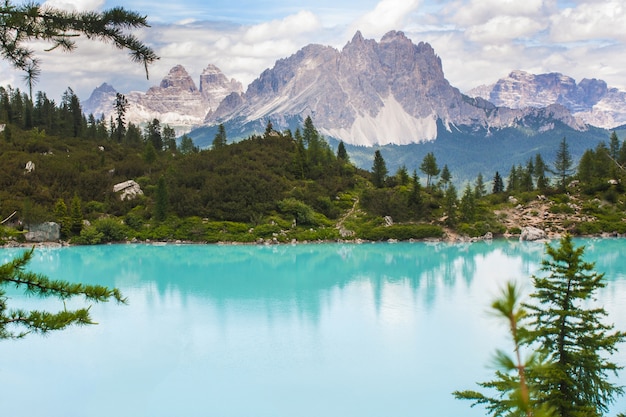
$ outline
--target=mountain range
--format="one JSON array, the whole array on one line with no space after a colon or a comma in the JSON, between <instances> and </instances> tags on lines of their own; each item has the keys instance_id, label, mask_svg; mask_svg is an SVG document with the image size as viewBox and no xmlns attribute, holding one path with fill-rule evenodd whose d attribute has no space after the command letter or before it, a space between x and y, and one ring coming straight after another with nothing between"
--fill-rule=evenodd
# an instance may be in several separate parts
<instances>
[{"instance_id":1,"label":"mountain range","mask_svg":"<svg viewBox=\"0 0 626 417\"><path fill-rule=\"evenodd\" d=\"M210 146L218 125L224 124L229 140L236 140L264 131L269 119L276 130L295 129L310 115L318 130L333 144L343 141L356 164L368 168L375 148L383 150L392 169L402 164L414 169L426 152L435 151L443 163L448 163L468 175L505 169L538 152L551 156L564 135L572 142L572 152L576 158L585 150L608 137L606 129L626 123L626 93L609 87L602 80L585 79L578 83L570 77L556 73L535 75L517 70L490 86L480 86L464 94L448 82L444 75L441 60L427 42L415 44L401 32L391 31L378 41L365 39L359 31L341 50L321 45L308 45L289 57L277 61L273 68L266 70L244 90L238 81L228 79L217 67L210 65L202 72L199 89L182 66L175 66L158 86L150 88L146 93L132 92L126 95L130 105L126 119L137 124L156 118L189 135L201 147ZM116 92L110 85L102 84L83 105L85 113L110 115ZM474 150L478 159L472 161L467 157Z\"/></svg>"}]
</instances>

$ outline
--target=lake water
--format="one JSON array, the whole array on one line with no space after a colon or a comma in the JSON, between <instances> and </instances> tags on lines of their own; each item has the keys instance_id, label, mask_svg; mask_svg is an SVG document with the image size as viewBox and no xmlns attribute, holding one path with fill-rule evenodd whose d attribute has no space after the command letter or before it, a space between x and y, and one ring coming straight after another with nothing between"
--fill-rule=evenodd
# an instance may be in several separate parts
<instances>
[{"instance_id":1,"label":"lake water","mask_svg":"<svg viewBox=\"0 0 626 417\"><path fill-rule=\"evenodd\" d=\"M0 341L0 408L6 417L324 417L485 416L484 410L452 397L453 390L477 388L473 383L491 378L490 359L496 348L508 349L506 325L488 314L488 306L507 280L516 280L528 288L530 275L537 273L544 249L543 244L498 241L463 245L415 243L385 244L329 244L288 246L120 245L37 250L29 269L57 278L119 287L129 299L129 305L95 304L90 311L99 325L71 329L44 337L33 335L19 341ZM587 245L586 260L595 261L597 270L606 273L609 285L599 293L599 301L610 313L609 321L626 330L626 240L576 240ZM60 309L58 301L27 298L10 291L12 307ZM21 251L2 248L0 258L3 263ZM626 365L626 346L622 346L615 360ZM622 397L614 409L626 411L626 402ZM626 384L626 371L621 374L621 382Z\"/></svg>"}]
</instances>

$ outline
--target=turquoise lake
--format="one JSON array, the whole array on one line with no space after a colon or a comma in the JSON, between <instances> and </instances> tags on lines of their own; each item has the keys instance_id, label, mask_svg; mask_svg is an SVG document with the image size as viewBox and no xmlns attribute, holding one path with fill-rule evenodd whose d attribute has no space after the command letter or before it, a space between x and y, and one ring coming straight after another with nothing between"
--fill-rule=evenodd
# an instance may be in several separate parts
<instances>
[{"instance_id":1,"label":"turquoise lake","mask_svg":"<svg viewBox=\"0 0 626 417\"><path fill-rule=\"evenodd\" d=\"M474 382L488 380L494 372L488 365L496 348L509 349L506 325L489 314L489 305L507 280L515 280L529 290L531 274L539 273L544 244L496 241L470 244L417 243L379 244L326 244L262 246L184 245L119 245L38 249L29 269L55 278L120 287L130 304L96 304L90 309L98 325L71 329L46 336L31 335L20 341L0 341L0 401L3 417L400 417L408 416L459 417L486 416L483 409L452 398L453 390L478 388ZM598 295L598 302L610 312L607 321L626 331L626 239L576 240L576 245L586 244L586 260L596 262L596 270L606 273L608 285ZM63 309L57 300L28 298L9 288L10 307ZM23 250L0 249L0 262L5 262ZM626 366L626 345L613 359ZM626 401L622 396L612 409L626 412ZM626 386L626 371L621 372L620 381Z\"/></svg>"}]
</instances>

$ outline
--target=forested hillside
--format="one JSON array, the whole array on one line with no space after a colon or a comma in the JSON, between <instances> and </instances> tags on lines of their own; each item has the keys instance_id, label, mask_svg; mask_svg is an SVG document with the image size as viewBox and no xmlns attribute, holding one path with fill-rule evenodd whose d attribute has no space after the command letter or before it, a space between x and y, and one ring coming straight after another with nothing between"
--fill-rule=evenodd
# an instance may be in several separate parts
<instances>
[{"instance_id":1,"label":"forested hillside","mask_svg":"<svg viewBox=\"0 0 626 417\"><path fill-rule=\"evenodd\" d=\"M226 132L221 125L209 149L199 150L189 137L176 138L174 130L155 119L140 127L125 122L125 96L116 97L117 118L108 120L82 113L80 102L69 88L58 105L39 92L33 101L18 90L0 88L0 218L19 231L3 233L19 240L21 231L46 220L61 223L62 239L78 243L96 243L137 239L182 240L205 242L230 241L270 241L281 242L326 239L400 239L442 237L446 231L468 236L516 234L524 224L513 224L505 218L508 211L543 200L550 215L565 215L558 224L544 226L575 233L624 232L624 168L626 161L626 145L615 135L585 154L576 170L564 138L553 161L546 161L537 153L524 164L513 165L508 173L497 172L494 178L479 177L460 186L447 165L439 166L435 153L427 153L419 166L403 167L389 173L381 153L373 150L374 162L370 172L354 166L342 142L334 151L308 118L296 131L275 131L270 120L264 133L229 145ZM143 193L133 198L122 199L113 186L129 180L136 181ZM536 212L546 219L548 214Z\"/></svg>"}]
</instances>

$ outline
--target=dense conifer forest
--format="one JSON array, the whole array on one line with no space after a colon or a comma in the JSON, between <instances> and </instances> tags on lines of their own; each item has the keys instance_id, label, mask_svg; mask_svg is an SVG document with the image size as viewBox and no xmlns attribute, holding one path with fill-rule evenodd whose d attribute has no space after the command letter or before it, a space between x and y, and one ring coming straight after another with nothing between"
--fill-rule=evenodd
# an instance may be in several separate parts
<instances>
[{"instance_id":1,"label":"dense conifer forest","mask_svg":"<svg viewBox=\"0 0 626 417\"><path fill-rule=\"evenodd\" d=\"M624 168L626 161L626 145L613 133L607 142L585 152L577 167L569 154L566 137L562 140L554 161L545 161L540 154L488 179L479 172L472 183L458 184L448 166L438 166L436 154L428 153L419 167L403 167L390 174L379 151L370 170L361 169L352 164L343 143L333 150L308 117L296 131L276 131L269 120L265 132L231 144L221 125L210 148L199 150L187 135L177 139L174 129L155 119L140 127L125 121L126 99L119 93L115 102L117 117L85 116L77 97L69 87L58 104L39 91L33 99L16 88L0 88L0 210L4 239L17 239L32 225L51 220L61 224L62 240L86 244L132 240L180 240L202 242L236 241L241 242L278 242L353 239L374 240L440 238L450 233L471 237L520 233L519 227L505 221L506 213L538 201L548 201L550 213L562 215L556 228L576 234L625 233ZM137 182L143 193L132 199L122 199L112 186L130 180Z\"/></svg>"}]
</instances>

